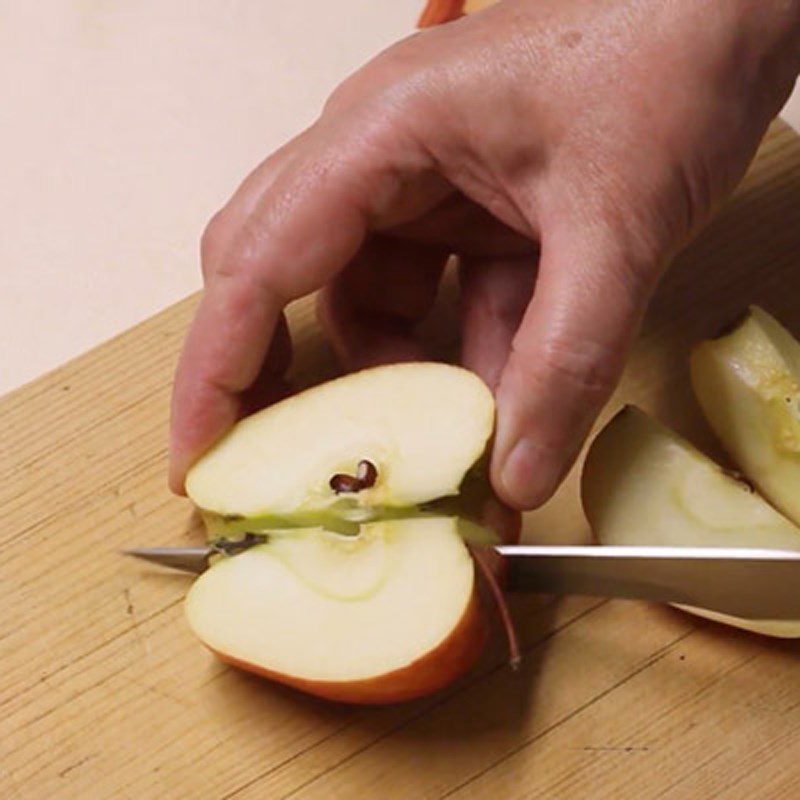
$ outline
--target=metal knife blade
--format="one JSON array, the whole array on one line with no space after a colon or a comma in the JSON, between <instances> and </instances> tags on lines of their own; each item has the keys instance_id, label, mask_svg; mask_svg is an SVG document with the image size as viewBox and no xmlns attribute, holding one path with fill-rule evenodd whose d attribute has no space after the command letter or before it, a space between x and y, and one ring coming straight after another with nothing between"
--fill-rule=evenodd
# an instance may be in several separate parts
<instances>
[{"instance_id":1,"label":"metal knife blade","mask_svg":"<svg viewBox=\"0 0 800 800\"><path fill-rule=\"evenodd\" d=\"M493 549L508 561L507 587L513 591L530 591L556 595L578 594L616 598L639 599L693 606L750 619L800 620L800 552L746 548L699 548L683 547L498 545ZM151 547L126 550L125 554L184 571L200 573L207 569L211 555L222 553L233 555L260 541L254 537L253 541L193 547Z\"/></svg>"},{"instance_id":2,"label":"metal knife blade","mask_svg":"<svg viewBox=\"0 0 800 800\"><path fill-rule=\"evenodd\" d=\"M800 620L800 552L794 551L736 548L642 547L626 546L551 546L501 545L494 548L509 562L508 588L513 591L531 591L558 595L573 594L647 600L693 606L750 619Z\"/></svg>"}]
</instances>

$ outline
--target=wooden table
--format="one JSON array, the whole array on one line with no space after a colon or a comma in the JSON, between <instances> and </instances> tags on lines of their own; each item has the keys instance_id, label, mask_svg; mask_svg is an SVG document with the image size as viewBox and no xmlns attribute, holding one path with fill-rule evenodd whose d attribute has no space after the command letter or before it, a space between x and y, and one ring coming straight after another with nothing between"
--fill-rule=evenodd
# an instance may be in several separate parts
<instances>
[{"instance_id":1,"label":"wooden table","mask_svg":"<svg viewBox=\"0 0 800 800\"><path fill-rule=\"evenodd\" d=\"M800 798L800 644L743 634L652 604L579 598L518 597L513 603L525 651L524 668L513 674L502 663L502 648L497 640L472 675L436 697L394 708L357 709L327 704L245 675L216 662L189 634L180 607L191 578L148 568L116 555L123 545L196 542L202 535L186 501L171 497L164 487L169 384L178 348L195 302L192 298L0 401L0 610L0 797L30 800L126 798L460 798ZM690 343L711 333L749 302L760 302L800 332L800 143L785 127L774 128L745 184L719 221L681 257L655 300L622 386L608 413L624 401L639 403L713 450L687 387L686 353ZM573 475L554 501L526 521L526 537L550 542L585 538ZM309 306L300 303L291 316L298 343L296 377L301 384L333 373L332 360L313 326ZM454 348L452 292L444 292L437 324L429 332L444 352Z\"/></svg>"}]
</instances>

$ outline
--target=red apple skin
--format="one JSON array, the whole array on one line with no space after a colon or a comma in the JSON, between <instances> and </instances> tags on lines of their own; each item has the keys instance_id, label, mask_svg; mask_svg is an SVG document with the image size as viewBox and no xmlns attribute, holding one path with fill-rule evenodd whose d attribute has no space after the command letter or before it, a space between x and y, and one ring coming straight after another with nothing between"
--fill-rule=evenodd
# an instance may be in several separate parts
<instances>
[{"instance_id":1,"label":"red apple skin","mask_svg":"<svg viewBox=\"0 0 800 800\"><path fill-rule=\"evenodd\" d=\"M428 653L404 667L371 678L353 681L322 681L308 680L275 672L212 650L223 662L252 673L331 701L363 705L383 705L408 701L429 695L445 687L466 673L480 656L487 638L487 627L476 587L460 621L445 640Z\"/></svg>"},{"instance_id":2,"label":"red apple skin","mask_svg":"<svg viewBox=\"0 0 800 800\"><path fill-rule=\"evenodd\" d=\"M429 0L418 18L417 27L421 28L431 27L440 24L451 21L463 16L465 0Z\"/></svg>"}]
</instances>

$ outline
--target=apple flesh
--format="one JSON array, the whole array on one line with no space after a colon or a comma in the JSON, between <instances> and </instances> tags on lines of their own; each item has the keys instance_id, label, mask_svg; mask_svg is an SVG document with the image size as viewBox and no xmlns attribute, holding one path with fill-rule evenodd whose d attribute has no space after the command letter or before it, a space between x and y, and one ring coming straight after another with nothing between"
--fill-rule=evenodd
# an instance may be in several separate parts
<instances>
[{"instance_id":1,"label":"apple flesh","mask_svg":"<svg viewBox=\"0 0 800 800\"><path fill-rule=\"evenodd\" d=\"M800 524L800 343L772 317L761 309L753 307L745 319L731 332L719 338L701 343L692 353L691 374L693 388L706 417L719 439L741 469L771 503L793 521Z\"/></svg>"},{"instance_id":2,"label":"apple flesh","mask_svg":"<svg viewBox=\"0 0 800 800\"><path fill-rule=\"evenodd\" d=\"M521 516L502 505L490 490L485 456L494 425L494 399L487 386L470 371L442 364L414 363L373 368L315 387L241 421L191 469L187 479L187 493L201 510L211 539L240 539L248 532L266 532L267 542L230 557L221 557L191 588L186 607L190 627L205 644L227 662L328 699L356 703L389 703L426 695L450 683L469 668L484 646L485 629L471 548L499 540L516 541ZM481 561L481 575L486 577L507 631L512 660L519 656L515 638L496 580L497 564Z\"/></svg>"},{"instance_id":3,"label":"apple flesh","mask_svg":"<svg viewBox=\"0 0 800 800\"><path fill-rule=\"evenodd\" d=\"M366 523L357 537L342 536L321 529L276 533L267 543L216 563L195 582L186 600L187 619L196 635L224 661L322 697L350 703L387 703L407 700L439 690L467 670L478 656L485 640L485 624L478 600L474 564L458 531L458 519L441 517Z\"/></svg>"},{"instance_id":4,"label":"apple flesh","mask_svg":"<svg viewBox=\"0 0 800 800\"><path fill-rule=\"evenodd\" d=\"M293 515L330 513L359 522L359 512L368 520L376 508L410 508L432 500L457 495L465 475L485 451L494 426L494 399L489 389L475 374L460 368L438 363L409 363L378 367L354 373L298 394L242 420L188 471L186 492L200 509L225 517L255 518L268 515L291 519ZM368 462L376 469L375 481L359 491L339 491L331 483L334 476L356 476L361 462Z\"/></svg>"},{"instance_id":5,"label":"apple flesh","mask_svg":"<svg viewBox=\"0 0 800 800\"><path fill-rule=\"evenodd\" d=\"M800 530L767 503L746 483L735 478L680 437L632 406L619 413L595 439L587 456L582 477L582 499L588 521L599 542L604 545L625 545L770 548L800 550ZM800 621L747 620L691 608L694 613L745 629L773 636L800 637Z\"/></svg>"}]
</instances>

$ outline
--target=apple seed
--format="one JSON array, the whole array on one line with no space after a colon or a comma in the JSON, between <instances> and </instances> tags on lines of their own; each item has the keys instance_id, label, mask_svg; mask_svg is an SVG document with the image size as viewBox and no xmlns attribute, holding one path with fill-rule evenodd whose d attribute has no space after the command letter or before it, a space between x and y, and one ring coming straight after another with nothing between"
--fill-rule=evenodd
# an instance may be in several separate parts
<instances>
[{"instance_id":1,"label":"apple seed","mask_svg":"<svg viewBox=\"0 0 800 800\"><path fill-rule=\"evenodd\" d=\"M329 484L330 488L337 494L350 493L357 493L365 489L371 488L376 482L378 475L377 469L373 463L364 459L358 463L356 475L351 475L344 473L337 473L330 479Z\"/></svg>"},{"instance_id":2,"label":"apple seed","mask_svg":"<svg viewBox=\"0 0 800 800\"><path fill-rule=\"evenodd\" d=\"M216 551L228 556L232 556L241 553L258 544L265 544L268 538L266 534L260 534L251 532L247 532L242 540L234 540L220 539L213 543L213 547Z\"/></svg>"}]
</instances>

